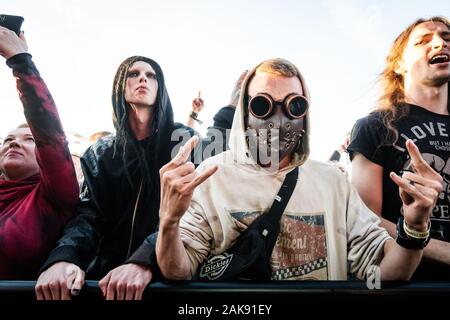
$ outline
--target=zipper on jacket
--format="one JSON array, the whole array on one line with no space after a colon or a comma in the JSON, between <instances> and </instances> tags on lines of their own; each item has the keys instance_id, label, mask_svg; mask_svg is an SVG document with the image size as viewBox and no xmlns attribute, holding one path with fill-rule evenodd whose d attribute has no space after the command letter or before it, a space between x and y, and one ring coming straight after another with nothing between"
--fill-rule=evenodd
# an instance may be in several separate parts
<instances>
[{"instance_id":1,"label":"zipper on jacket","mask_svg":"<svg viewBox=\"0 0 450 320\"><path fill-rule=\"evenodd\" d=\"M134 230L134 226L135 222L136 214L139 202L142 189L143 181L143 179L142 178L140 185L138 194L134 208L132 222L131 228L131 232L128 250L126 257L126 259L128 259L130 254L132 243Z\"/></svg>"}]
</instances>

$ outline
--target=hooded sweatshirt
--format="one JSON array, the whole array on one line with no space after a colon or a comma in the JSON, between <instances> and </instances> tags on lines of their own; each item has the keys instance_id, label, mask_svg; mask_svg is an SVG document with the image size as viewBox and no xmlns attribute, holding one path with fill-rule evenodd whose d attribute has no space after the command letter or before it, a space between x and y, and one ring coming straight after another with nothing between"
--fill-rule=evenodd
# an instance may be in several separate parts
<instances>
[{"instance_id":1,"label":"hooded sweatshirt","mask_svg":"<svg viewBox=\"0 0 450 320\"><path fill-rule=\"evenodd\" d=\"M23 53L14 56L7 60L7 64L13 69L13 73L17 80L17 87L23 104L25 116L34 138L36 146L35 151L40 173L21 180L6 180L0 176L0 279L12 279L19 280L36 278L40 267L52 249L64 226L74 213L78 202L78 194L79 190L74 167L55 104L49 92L29 54Z\"/></svg>"},{"instance_id":2,"label":"hooded sweatshirt","mask_svg":"<svg viewBox=\"0 0 450 320\"><path fill-rule=\"evenodd\" d=\"M270 171L258 165L251 156L245 139L244 120L246 109L243 98L256 67L245 79L239 104L234 117L230 142L230 150L206 160L199 166L198 171L202 172L214 165L218 165L218 171L195 189L189 209L180 220L180 234L191 263L191 272L193 276L198 267L209 254L220 254L227 250L256 217L266 213L270 208L287 173L295 167L299 167L299 176L296 186L280 222L280 232L271 257L272 280L346 280L351 272L359 278L365 278L381 260L385 241L390 239L386 230L381 227L379 218L367 208L343 173L333 166L308 159L309 149L309 115L306 116L306 130L301 146L288 166L280 170ZM303 76L299 75L305 95L309 100L309 95Z\"/></svg>"},{"instance_id":3,"label":"hooded sweatshirt","mask_svg":"<svg viewBox=\"0 0 450 320\"><path fill-rule=\"evenodd\" d=\"M56 262L63 261L74 263L82 269L87 271L87 278L100 279L114 268L124 263L142 243L147 236L157 230L159 219L159 169L171 159L171 155L176 146L180 146L180 141L172 141L172 133L177 132L176 137L181 136L183 143L194 134L193 130L183 125L174 122L172 107L165 85L162 71L158 64L151 59L135 56L133 61L146 61L155 69L158 85L158 92L151 124L152 133L149 138L139 141L127 141L128 148L124 154L125 145L114 135L104 137L86 151L81 160L84 177L84 182L81 192L81 202L75 218L69 222L55 248L42 268L43 271ZM118 123L128 108L124 102L123 87L113 91L114 124L118 130ZM150 171L150 178L142 173L137 152L143 152ZM116 81L119 85L125 85L126 69L116 77L124 77L122 81ZM131 143L135 143L139 149L130 148ZM141 255L149 256L144 249ZM138 263L138 258L132 261Z\"/></svg>"}]
</instances>

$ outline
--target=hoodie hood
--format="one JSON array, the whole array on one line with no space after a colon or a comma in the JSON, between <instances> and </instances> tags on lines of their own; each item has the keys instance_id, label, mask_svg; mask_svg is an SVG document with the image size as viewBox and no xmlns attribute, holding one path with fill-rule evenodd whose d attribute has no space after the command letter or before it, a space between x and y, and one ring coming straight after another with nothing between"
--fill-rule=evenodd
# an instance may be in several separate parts
<instances>
[{"instance_id":1,"label":"hoodie hood","mask_svg":"<svg viewBox=\"0 0 450 320\"><path fill-rule=\"evenodd\" d=\"M170 144L167 143L170 139L174 126L174 119L173 111L166 87L162 70L158 63L149 58L141 56L133 56L123 61L119 67L115 76L112 95L113 117L113 122L117 135L117 141L125 150L135 140L128 122L128 113L130 106L125 99L125 92L128 70L136 61L142 61L151 65L155 72L158 84L157 97L153 107L154 109L152 120L150 124L151 130L150 140L147 144L151 146L156 157L158 157L157 162L161 165L170 161ZM159 150L156 154L154 150Z\"/></svg>"},{"instance_id":2,"label":"hoodie hood","mask_svg":"<svg viewBox=\"0 0 450 320\"><path fill-rule=\"evenodd\" d=\"M238 163L253 166L255 170L262 170L267 171L268 169L261 167L251 155L248 144L246 140L246 132L245 117L248 113L248 105L245 105L246 97L248 90L248 86L256 71L265 61L263 61L251 70L247 75L243 83L239 100L239 102L234 115L230 138L230 148L234 161ZM283 169L282 171L292 168L296 166L300 166L307 160L310 151L309 144L310 126L309 109L305 117L305 132L302 138L302 142L300 148L297 148L289 166ZM310 103L310 95L304 79L298 68L296 68L303 91L303 94Z\"/></svg>"}]
</instances>

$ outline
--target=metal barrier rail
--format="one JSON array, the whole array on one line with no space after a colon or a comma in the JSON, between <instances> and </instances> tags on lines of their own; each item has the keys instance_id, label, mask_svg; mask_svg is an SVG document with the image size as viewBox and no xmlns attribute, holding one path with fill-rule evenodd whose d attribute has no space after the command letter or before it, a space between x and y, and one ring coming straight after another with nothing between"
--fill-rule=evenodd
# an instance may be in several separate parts
<instances>
[{"instance_id":1,"label":"metal barrier rail","mask_svg":"<svg viewBox=\"0 0 450 320\"><path fill-rule=\"evenodd\" d=\"M362 281L285 281L261 283L249 282L204 282L182 281L172 281L170 282L155 282L150 284L145 290L144 297L167 296L174 296L193 297L197 294L202 294L202 296L211 295L211 297L218 294L225 295L229 294L245 296L251 294L261 297L268 295L272 296L281 295L300 295L304 296L309 295L323 295L327 296L352 295L382 295L386 296L393 295L450 295L450 282L381 282L381 290L375 289L371 290L367 287L366 283ZM0 281L0 298L17 297L30 298L34 298L34 293L35 281ZM102 299L102 295L98 285L98 281L87 280L77 299Z\"/></svg>"},{"instance_id":2,"label":"metal barrier rail","mask_svg":"<svg viewBox=\"0 0 450 320\"><path fill-rule=\"evenodd\" d=\"M96 281L86 281L85 285L78 296L72 298L72 302L35 301L34 281L0 281L0 306L3 315L8 308L14 316L25 312L38 319L65 319L69 316L78 319L94 318L103 319L150 319L179 320L224 319L228 320L247 319L255 320L302 319L309 313L316 319L328 313L333 314L332 318L356 319L369 319L379 315L382 320L389 314L401 311L399 319L427 319L432 314L436 319L436 314L442 313L442 319L449 318L445 307L448 303L450 295L450 282L381 282L381 290L369 290L363 281L286 281L263 283L244 282L218 283L190 282L186 281L172 282L154 282L147 287L143 296L144 301L105 301ZM433 310L430 314L430 305Z\"/></svg>"}]
</instances>

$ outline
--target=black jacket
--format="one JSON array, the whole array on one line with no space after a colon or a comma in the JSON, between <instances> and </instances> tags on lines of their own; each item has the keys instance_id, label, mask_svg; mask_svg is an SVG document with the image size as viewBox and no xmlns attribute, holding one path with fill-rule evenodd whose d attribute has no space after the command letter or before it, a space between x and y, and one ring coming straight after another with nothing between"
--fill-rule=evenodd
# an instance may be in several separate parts
<instances>
[{"instance_id":1,"label":"black jacket","mask_svg":"<svg viewBox=\"0 0 450 320\"><path fill-rule=\"evenodd\" d=\"M57 244L42 269L43 271L58 261L65 261L74 263L87 272L88 278L99 279L112 269L126 262L147 236L156 231L159 223L159 188L152 191L147 184L143 183L138 205L136 204L142 178L137 165L137 160L131 157L128 167L134 187L128 181L119 145L114 151L115 136L109 136L101 140L87 150L81 159L81 163L84 174L84 181L80 197L80 204L75 218L69 222ZM141 250L141 261L135 258L131 261L145 265L149 265L150 252L146 253ZM179 124L174 128L185 129L187 134L192 135L193 131Z\"/></svg>"},{"instance_id":2,"label":"black jacket","mask_svg":"<svg viewBox=\"0 0 450 320\"><path fill-rule=\"evenodd\" d=\"M216 155L229 149L230 128L232 127L233 119L236 108L230 105L229 105L222 108L217 112L213 118L214 122L213 126L208 127L207 131L206 136L202 141L203 149L205 150L204 155L205 158Z\"/></svg>"},{"instance_id":3,"label":"black jacket","mask_svg":"<svg viewBox=\"0 0 450 320\"><path fill-rule=\"evenodd\" d=\"M174 123L172 106L164 82L164 77L160 67L155 61L144 57L134 56L124 61L119 68L114 81L112 100L114 115L113 121L118 135L105 137L87 150L80 160L84 176L84 183L81 191L80 202L76 217L68 223L62 236L41 270L44 270L58 261L72 262L87 272L89 278L100 279L112 269L126 262L147 236L157 230L159 221L160 186L159 169L169 161L178 147L194 134L193 130L183 125ZM148 62L155 70L158 83L158 90L153 113L150 138L142 141L135 140L130 133L127 116L130 107L125 101L123 89L125 85L129 67L136 61ZM151 253L144 253L142 257L148 257ZM147 260L140 263L147 265ZM196 162L202 161L199 156ZM135 258L133 262L139 263ZM199 146L196 151L201 151Z\"/></svg>"},{"instance_id":4,"label":"black jacket","mask_svg":"<svg viewBox=\"0 0 450 320\"><path fill-rule=\"evenodd\" d=\"M204 160L208 157L216 155L229 149L229 136L226 131L231 129L234 115L236 109L234 106L228 105L219 110L214 117L214 125L208 128L207 135L202 141L202 148L201 152ZM152 279L162 279L163 277L157 264L156 253L156 249L157 231L148 236L127 261L151 267L153 275ZM200 150L196 149L196 156L199 156Z\"/></svg>"}]
</instances>

